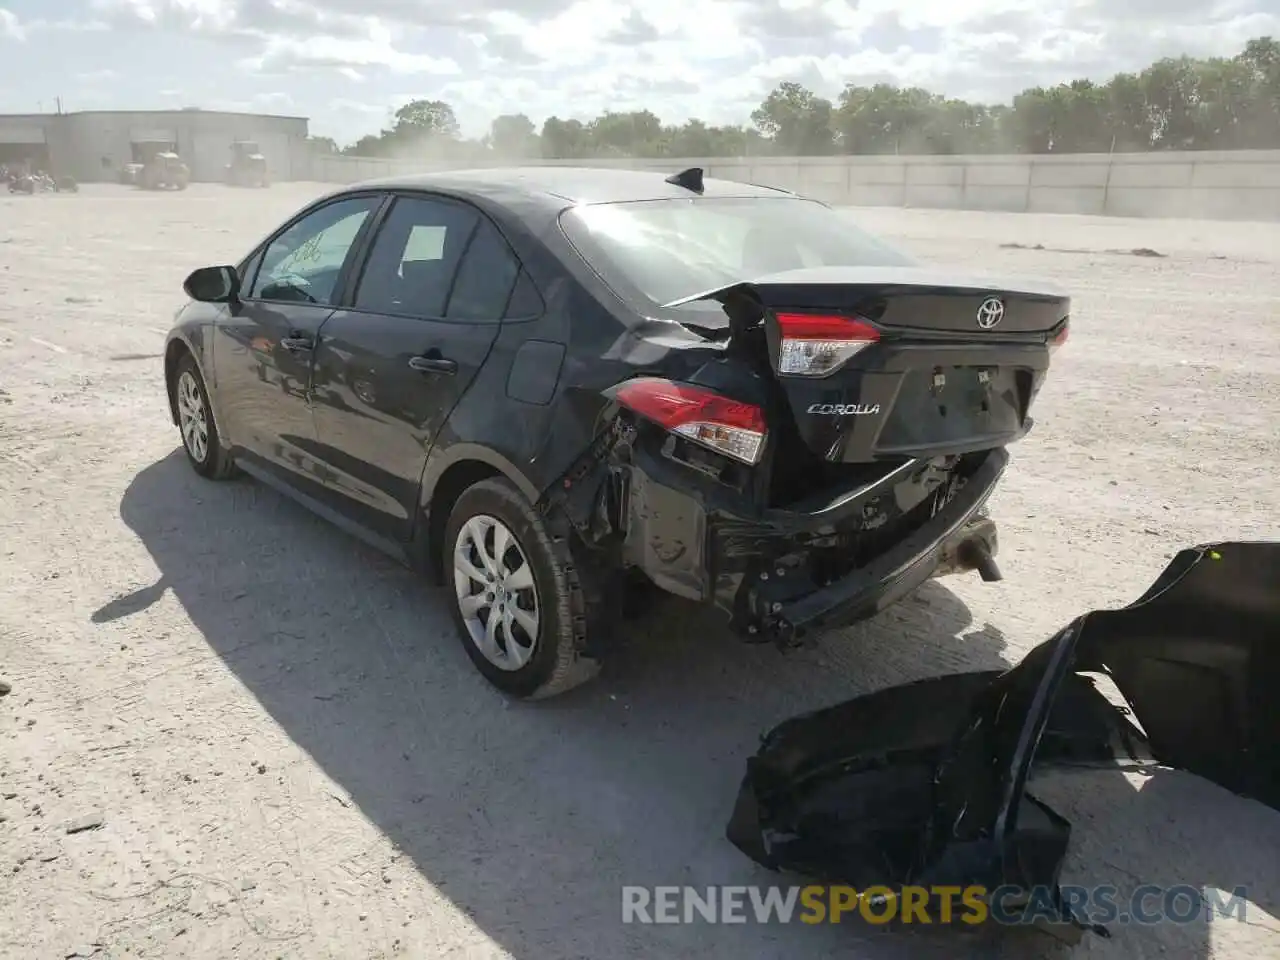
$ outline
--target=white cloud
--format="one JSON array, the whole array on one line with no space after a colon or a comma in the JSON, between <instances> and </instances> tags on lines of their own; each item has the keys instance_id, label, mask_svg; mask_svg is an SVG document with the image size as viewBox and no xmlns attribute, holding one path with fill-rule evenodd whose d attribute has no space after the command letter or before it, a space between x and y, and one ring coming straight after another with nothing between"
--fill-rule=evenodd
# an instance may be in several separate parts
<instances>
[{"instance_id":1,"label":"white cloud","mask_svg":"<svg viewBox=\"0 0 1280 960\"><path fill-rule=\"evenodd\" d=\"M0 7L0 39L23 41L26 37L26 32L22 24L14 13L6 8Z\"/></svg>"},{"instance_id":2,"label":"white cloud","mask_svg":"<svg viewBox=\"0 0 1280 960\"><path fill-rule=\"evenodd\" d=\"M349 39L322 35L299 38L284 36L265 38L262 52L242 61L242 65L263 73L312 69L333 69L349 79L361 68L382 67L396 74L429 74L445 76L456 74L461 70L452 58L412 53L397 49L392 43L388 31L376 25L366 37Z\"/></svg>"},{"instance_id":3,"label":"white cloud","mask_svg":"<svg viewBox=\"0 0 1280 960\"><path fill-rule=\"evenodd\" d=\"M294 99L287 93L278 91L259 93L247 98L215 98L203 105L203 109L237 112L252 112L272 114L290 113L295 107Z\"/></svg>"},{"instance_id":4,"label":"white cloud","mask_svg":"<svg viewBox=\"0 0 1280 960\"><path fill-rule=\"evenodd\" d=\"M329 110L340 113L351 113L366 116L381 116L389 112L388 106L380 103L367 103L344 98L336 98L329 101L327 105Z\"/></svg>"},{"instance_id":5,"label":"white cloud","mask_svg":"<svg viewBox=\"0 0 1280 960\"><path fill-rule=\"evenodd\" d=\"M155 26L183 25L197 31L214 32L230 28L236 23L237 5L219 0L92 0L91 6L102 13L127 18L132 17L143 23Z\"/></svg>"}]
</instances>

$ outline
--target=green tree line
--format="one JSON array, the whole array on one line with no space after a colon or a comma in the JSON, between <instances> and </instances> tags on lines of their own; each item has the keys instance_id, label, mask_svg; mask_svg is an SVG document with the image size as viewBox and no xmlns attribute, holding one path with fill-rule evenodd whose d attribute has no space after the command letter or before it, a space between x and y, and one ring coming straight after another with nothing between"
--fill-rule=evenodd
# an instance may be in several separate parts
<instances>
[{"instance_id":1,"label":"green tree line","mask_svg":"<svg viewBox=\"0 0 1280 960\"><path fill-rule=\"evenodd\" d=\"M697 157L760 155L1034 153L1280 148L1280 41L1259 36L1234 57L1198 59L1185 56L1162 59L1139 73L1120 73L1102 85L1089 80L1024 90L1008 104L986 105L946 97L918 88L848 84L833 103L795 82L780 83L750 115L750 124L714 126L695 119L680 125L664 124L653 111L607 112L587 122L552 116L539 128L524 113L496 117L484 138L463 139L453 107L440 100L414 100L396 111L391 126L342 148L327 138L314 138L316 149L360 156L429 156L453 160L558 158Z\"/></svg>"}]
</instances>

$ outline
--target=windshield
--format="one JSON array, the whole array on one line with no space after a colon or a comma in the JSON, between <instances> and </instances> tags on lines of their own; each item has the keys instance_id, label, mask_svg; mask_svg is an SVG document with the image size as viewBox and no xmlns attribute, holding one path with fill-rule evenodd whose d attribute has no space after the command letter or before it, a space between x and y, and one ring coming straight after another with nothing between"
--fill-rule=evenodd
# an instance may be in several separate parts
<instances>
[{"instance_id":1,"label":"windshield","mask_svg":"<svg viewBox=\"0 0 1280 960\"><path fill-rule=\"evenodd\" d=\"M911 259L857 228L849 216L813 201L796 198L700 198L582 205L565 211L560 221L570 242L618 295L640 307L651 308L723 286L789 270L822 266L907 266Z\"/></svg>"}]
</instances>

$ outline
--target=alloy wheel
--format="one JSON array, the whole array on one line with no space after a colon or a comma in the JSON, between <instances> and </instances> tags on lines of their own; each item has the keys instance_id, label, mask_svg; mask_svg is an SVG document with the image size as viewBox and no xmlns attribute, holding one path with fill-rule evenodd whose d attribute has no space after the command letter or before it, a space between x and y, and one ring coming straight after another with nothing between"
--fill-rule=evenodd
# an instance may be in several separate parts
<instances>
[{"instance_id":1,"label":"alloy wheel","mask_svg":"<svg viewBox=\"0 0 1280 960\"><path fill-rule=\"evenodd\" d=\"M532 568L523 549L509 527L491 515L475 515L464 524L456 539L453 556L455 590L460 611L470 638L486 659L502 670L515 671L525 666L532 656L538 640L540 621L539 599Z\"/></svg>"},{"instance_id":2,"label":"alloy wheel","mask_svg":"<svg viewBox=\"0 0 1280 960\"><path fill-rule=\"evenodd\" d=\"M177 387L177 400L179 424L185 446L191 457L198 463L203 464L208 454L208 424L206 406L195 376L189 371L184 371L180 376Z\"/></svg>"}]
</instances>

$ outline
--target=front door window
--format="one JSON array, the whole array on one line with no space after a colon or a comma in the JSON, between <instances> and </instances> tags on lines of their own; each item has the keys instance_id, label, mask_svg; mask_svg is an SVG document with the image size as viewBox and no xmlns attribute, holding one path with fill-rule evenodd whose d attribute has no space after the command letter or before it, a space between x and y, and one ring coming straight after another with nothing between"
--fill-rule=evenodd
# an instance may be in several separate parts
<instances>
[{"instance_id":1,"label":"front door window","mask_svg":"<svg viewBox=\"0 0 1280 960\"><path fill-rule=\"evenodd\" d=\"M339 293L338 282L351 249L365 222L378 205L380 199L366 196L349 198L322 207L295 223L268 245L250 295L250 299L323 305L333 305Z\"/></svg>"}]
</instances>

